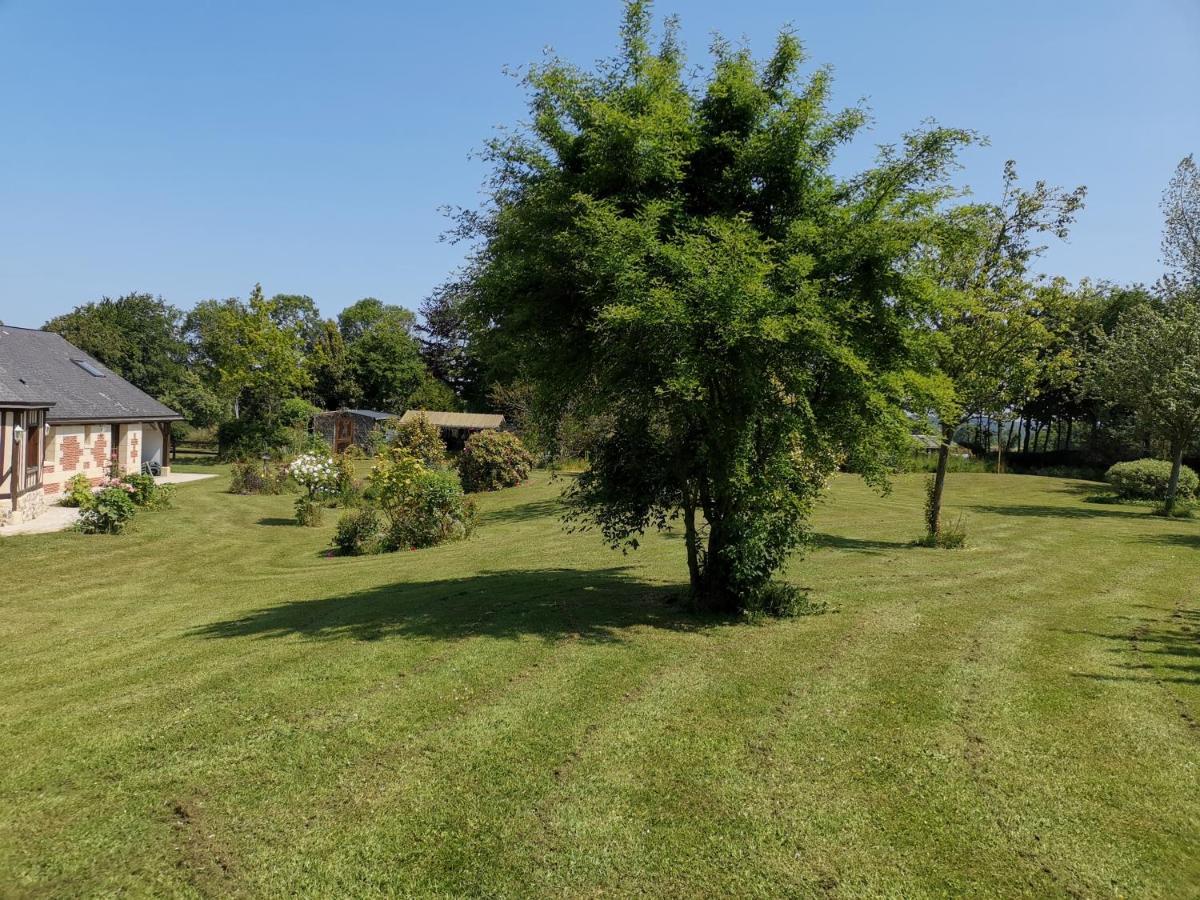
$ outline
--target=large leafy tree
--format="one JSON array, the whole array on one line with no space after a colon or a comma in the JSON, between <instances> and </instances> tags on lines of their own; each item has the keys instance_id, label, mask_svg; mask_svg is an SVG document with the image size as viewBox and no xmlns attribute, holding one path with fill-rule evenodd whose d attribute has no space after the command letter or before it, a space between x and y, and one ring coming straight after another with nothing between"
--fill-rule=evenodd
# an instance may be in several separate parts
<instances>
[{"instance_id":1,"label":"large leafy tree","mask_svg":"<svg viewBox=\"0 0 1200 900\"><path fill-rule=\"evenodd\" d=\"M389 320L411 333L416 323L416 318L412 312L402 307L384 303L376 298L368 297L357 301L343 309L338 316L338 325L344 339L349 344L359 339L378 323Z\"/></svg>"},{"instance_id":2,"label":"large leafy tree","mask_svg":"<svg viewBox=\"0 0 1200 900\"><path fill-rule=\"evenodd\" d=\"M299 339L306 353L310 353L322 334L324 323L314 300L306 295L275 294L270 300L270 316L273 322L283 330L295 333Z\"/></svg>"},{"instance_id":3,"label":"large leafy tree","mask_svg":"<svg viewBox=\"0 0 1200 900\"><path fill-rule=\"evenodd\" d=\"M108 297L78 306L70 312L52 319L43 326L48 331L56 332L142 389L157 397L164 396L171 385L178 380L185 365L187 347L180 334L181 312L158 297L145 293L133 293L113 299Z\"/></svg>"},{"instance_id":4,"label":"large leafy tree","mask_svg":"<svg viewBox=\"0 0 1200 900\"><path fill-rule=\"evenodd\" d=\"M1083 187L1067 192L1038 180L1030 190L1020 187L1014 162L1006 163L1002 197L999 202L963 204L947 213L941 238L923 248L921 265L940 286L945 297L931 320L937 340L939 370L949 378L954 390L936 407L943 433L929 512L930 531L938 532L950 445L957 428L975 414L1005 418L1018 403L1028 403L1047 380L1055 384L1067 358L1053 351L1061 348L1053 325L1064 320L1052 311L1069 298L1060 285L1040 283L1030 272L1031 264L1046 248L1036 243L1037 236L1048 233L1064 239L1087 194Z\"/></svg>"},{"instance_id":5,"label":"large leafy tree","mask_svg":"<svg viewBox=\"0 0 1200 900\"><path fill-rule=\"evenodd\" d=\"M1170 515L1174 507L1184 451L1200 434L1200 292L1193 288L1171 296L1163 302L1138 306L1124 316L1113 334L1103 339L1100 352L1094 362L1094 383L1100 395L1111 402L1134 412L1140 424L1168 445L1172 467L1165 503L1166 514Z\"/></svg>"},{"instance_id":6,"label":"large leafy tree","mask_svg":"<svg viewBox=\"0 0 1200 900\"><path fill-rule=\"evenodd\" d=\"M325 409L337 409L353 405L358 402L361 390L354 378L346 344L335 321L327 320L321 324L305 362L312 381L313 399Z\"/></svg>"},{"instance_id":7,"label":"large leafy tree","mask_svg":"<svg viewBox=\"0 0 1200 900\"><path fill-rule=\"evenodd\" d=\"M440 286L421 303L420 310L422 320L416 327L421 347L421 353L432 377L448 386L458 396L476 402L482 400L482 382L479 361L475 358L471 342L470 323L464 307L470 286L470 278L451 280Z\"/></svg>"},{"instance_id":8,"label":"large leafy tree","mask_svg":"<svg viewBox=\"0 0 1200 900\"><path fill-rule=\"evenodd\" d=\"M191 346L192 361L208 388L224 401L236 419L246 416L265 422L274 422L285 401L301 395L310 384L310 376L303 365L303 340L296 330L283 326L275 300L264 297L261 286L256 284L247 302L235 299L201 301L188 314L185 327Z\"/></svg>"},{"instance_id":9,"label":"large leafy tree","mask_svg":"<svg viewBox=\"0 0 1200 900\"><path fill-rule=\"evenodd\" d=\"M415 318L411 312L399 307L384 307L381 315L350 331L351 337L347 339L347 360L352 377L359 390L359 400L365 408L400 413L407 407L409 397L427 378L427 370L421 358L419 345L412 333Z\"/></svg>"},{"instance_id":10,"label":"large leafy tree","mask_svg":"<svg viewBox=\"0 0 1200 900\"><path fill-rule=\"evenodd\" d=\"M1190 154L1180 161L1162 199L1162 208L1165 220L1162 242L1164 260L1175 276L1193 284L1200 284L1200 168Z\"/></svg>"},{"instance_id":11,"label":"large leafy tree","mask_svg":"<svg viewBox=\"0 0 1200 900\"><path fill-rule=\"evenodd\" d=\"M188 366L188 347L183 335L181 312L161 298L147 293L133 293L116 298L105 298L78 306L70 312L52 319L43 326L46 330L58 333L140 388L178 411L194 424L209 425L218 414L219 402Z\"/></svg>"},{"instance_id":12,"label":"large leafy tree","mask_svg":"<svg viewBox=\"0 0 1200 900\"><path fill-rule=\"evenodd\" d=\"M718 41L712 70L701 84L688 76L671 25L657 50L651 47L648 3L627 4L619 57L591 72L554 59L530 71L531 125L494 140L488 151L496 170L491 207L464 222L482 241L472 265L471 307L482 355L529 380L538 416L553 424L568 407L608 423L570 497L580 521L598 526L613 545L636 545L639 534L681 516L693 597L704 608L735 611L763 601L771 578L803 539L812 505L829 474L842 462L879 483L906 429L911 386L930 388L926 323L939 296L930 280L910 264L921 244L938 236L938 209L949 195L944 176L968 133L934 127L909 135L900 148L885 148L876 167L848 179L834 173L834 155L866 122L863 110L829 111L829 72L801 78L799 41L784 33L764 64Z\"/></svg>"},{"instance_id":13,"label":"large leafy tree","mask_svg":"<svg viewBox=\"0 0 1200 900\"><path fill-rule=\"evenodd\" d=\"M1017 432L1017 449L1037 451L1039 434L1032 425L1046 426L1043 447L1049 445L1051 422L1056 424L1055 434L1059 445L1069 450L1084 445L1094 452L1113 453L1116 442L1127 436L1128 411L1103 404L1090 389L1088 375L1101 338L1114 332L1122 316L1137 307L1152 302L1151 292L1139 285L1122 286L1085 280L1073 289L1058 291L1058 302L1048 304L1045 313L1046 325L1054 340L1044 349L1044 356L1052 362L1039 372L1032 394L1021 403L1020 412L1025 428Z\"/></svg>"}]
</instances>

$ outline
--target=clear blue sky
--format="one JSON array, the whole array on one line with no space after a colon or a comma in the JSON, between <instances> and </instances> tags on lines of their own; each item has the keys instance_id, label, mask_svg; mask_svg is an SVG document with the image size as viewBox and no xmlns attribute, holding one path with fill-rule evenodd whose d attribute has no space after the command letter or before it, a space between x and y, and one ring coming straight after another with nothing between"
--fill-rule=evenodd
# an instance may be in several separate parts
<instances>
[{"instance_id":1,"label":"clear blue sky","mask_svg":"<svg viewBox=\"0 0 1200 900\"><path fill-rule=\"evenodd\" d=\"M0 321L33 326L86 300L138 290L158 293L183 308L204 297L245 296L256 280L269 292L308 293L328 315L366 294L412 307L460 262L462 249L438 241L445 224L439 206L477 203L484 170L468 156L498 126L523 115L523 94L501 68L537 59L547 45L575 61L588 62L612 52L620 9L617 0L478 2L163 0L0 0ZM711 31L746 39L760 56L768 52L778 26L791 22L816 62L835 66L839 103L868 98L876 123L848 160L856 163L926 117L986 132L992 146L968 153L964 178L983 196L994 196L1004 158L1017 158L1023 177L1090 187L1088 206L1068 246L1053 249L1043 267L1073 279L1153 280L1159 273L1159 197L1179 157L1200 150L1200 0L924 0L918 4L883 0L756 0L659 0L658 14L679 13L690 57L703 62Z\"/></svg>"}]
</instances>

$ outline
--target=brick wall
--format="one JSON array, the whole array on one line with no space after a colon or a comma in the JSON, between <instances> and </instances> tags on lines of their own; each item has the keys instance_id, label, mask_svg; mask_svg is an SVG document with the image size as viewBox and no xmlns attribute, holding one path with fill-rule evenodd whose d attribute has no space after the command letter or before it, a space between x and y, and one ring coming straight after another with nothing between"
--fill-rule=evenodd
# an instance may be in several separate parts
<instances>
[{"instance_id":1,"label":"brick wall","mask_svg":"<svg viewBox=\"0 0 1200 900\"><path fill-rule=\"evenodd\" d=\"M95 467L102 469L107 469L110 463L110 448L109 444L110 436L107 432L102 432L94 436L91 449L91 457Z\"/></svg>"},{"instance_id":2,"label":"brick wall","mask_svg":"<svg viewBox=\"0 0 1200 900\"><path fill-rule=\"evenodd\" d=\"M113 447L112 425L60 425L54 427L48 439L43 476L46 494L61 493L70 479L81 472L86 474L93 485L98 484L107 474L112 462L112 455L115 450L124 472L140 472L143 439L141 422L121 425L120 445Z\"/></svg>"}]
</instances>

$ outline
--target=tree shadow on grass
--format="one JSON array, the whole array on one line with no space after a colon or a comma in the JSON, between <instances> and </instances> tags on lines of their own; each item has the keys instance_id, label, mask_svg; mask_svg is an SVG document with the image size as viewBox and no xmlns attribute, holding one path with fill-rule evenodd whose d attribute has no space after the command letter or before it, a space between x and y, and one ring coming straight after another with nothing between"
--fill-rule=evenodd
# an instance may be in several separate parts
<instances>
[{"instance_id":1,"label":"tree shadow on grass","mask_svg":"<svg viewBox=\"0 0 1200 900\"><path fill-rule=\"evenodd\" d=\"M1091 507L1024 505L974 505L967 508L973 511L1007 516L1082 519L1120 518L1137 518L1144 519L1149 517L1149 512L1137 512L1121 509Z\"/></svg>"},{"instance_id":2,"label":"tree shadow on grass","mask_svg":"<svg viewBox=\"0 0 1200 900\"><path fill-rule=\"evenodd\" d=\"M1176 533L1174 534L1160 534L1143 536L1139 542L1187 548L1196 550L1200 550L1200 533L1188 534Z\"/></svg>"},{"instance_id":3,"label":"tree shadow on grass","mask_svg":"<svg viewBox=\"0 0 1200 900\"><path fill-rule=\"evenodd\" d=\"M626 569L579 570L559 568L484 572L472 577L387 585L344 595L292 601L257 610L241 618L215 622L193 629L192 635L208 638L265 638L299 636L314 640L344 639L366 641L409 636L451 639L479 636L513 639L531 635L551 640L574 639L596 642L619 642L624 628L641 627L698 632L734 623L735 619L690 612L683 586L646 583L628 574Z\"/></svg>"},{"instance_id":4,"label":"tree shadow on grass","mask_svg":"<svg viewBox=\"0 0 1200 900\"><path fill-rule=\"evenodd\" d=\"M1055 489L1057 493L1062 493L1085 498L1095 498L1112 496L1111 489L1107 483L1098 481L1079 480L1068 482ZM1105 502L1104 500L1098 499L1089 502Z\"/></svg>"},{"instance_id":5,"label":"tree shadow on grass","mask_svg":"<svg viewBox=\"0 0 1200 900\"><path fill-rule=\"evenodd\" d=\"M816 533L811 536L811 546L813 550L828 548L863 553L874 554L914 548L914 541L905 542L863 539L823 533Z\"/></svg>"},{"instance_id":6,"label":"tree shadow on grass","mask_svg":"<svg viewBox=\"0 0 1200 900\"><path fill-rule=\"evenodd\" d=\"M256 524L263 526L296 526L298 521L293 517L266 517L258 519Z\"/></svg>"},{"instance_id":7,"label":"tree shadow on grass","mask_svg":"<svg viewBox=\"0 0 1200 900\"><path fill-rule=\"evenodd\" d=\"M1100 638L1111 642L1110 652L1124 656L1127 661L1119 664L1120 674L1073 672L1071 676L1099 681L1120 682L1168 683L1200 685L1200 610L1177 609L1172 612L1162 609L1163 615L1151 618L1143 617L1126 620L1134 627L1124 632L1073 631L1069 633Z\"/></svg>"},{"instance_id":8,"label":"tree shadow on grass","mask_svg":"<svg viewBox=\"0 0 1200 900\"><path fill-rule=\"evenodd\" d=\"M480 524L496 524L522 522L561 514L566 509L558 498L545 499L527 502L511 506L490 510L480 514L479 519Z\"/></svg>"}]
</instances>

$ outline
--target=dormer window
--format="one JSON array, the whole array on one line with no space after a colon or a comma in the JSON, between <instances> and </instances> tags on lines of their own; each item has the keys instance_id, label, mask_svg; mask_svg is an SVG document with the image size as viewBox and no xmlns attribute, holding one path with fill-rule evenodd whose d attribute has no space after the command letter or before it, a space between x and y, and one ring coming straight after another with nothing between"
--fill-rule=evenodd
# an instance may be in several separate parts
<instances>
[{"instance_id":1,"label":"dormer window","mask_svg":"<svg viewBox=\"0 0 1200 900\"><path fill-rule=\"evenodd\" d=\"M88 360L82 359L73 359L70 361L94 377L105 377L105 373L99 370L93 363Z\"/></svg>"}]
</instances>

